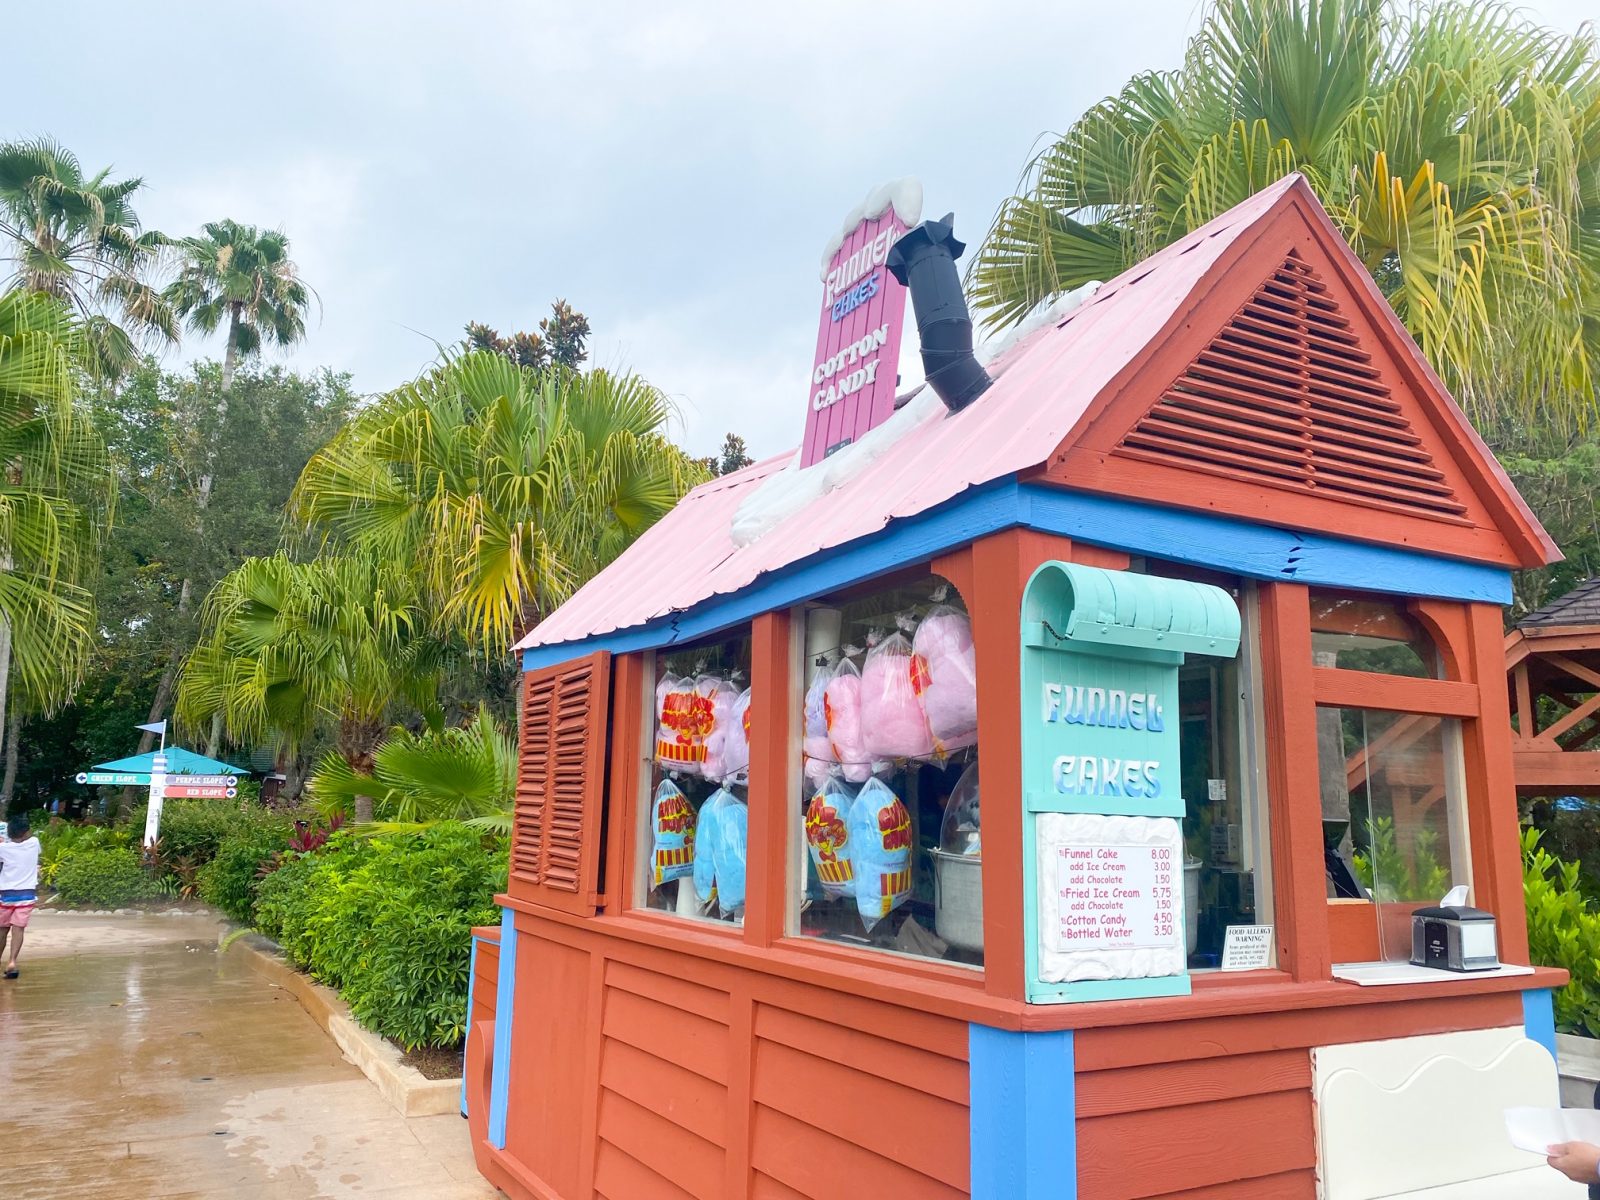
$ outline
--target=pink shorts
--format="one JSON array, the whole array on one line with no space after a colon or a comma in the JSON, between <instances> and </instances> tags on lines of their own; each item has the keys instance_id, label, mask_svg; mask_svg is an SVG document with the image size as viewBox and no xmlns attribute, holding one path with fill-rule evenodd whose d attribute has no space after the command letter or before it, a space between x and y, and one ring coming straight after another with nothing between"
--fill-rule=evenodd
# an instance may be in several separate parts
<instances>
[{"instance_id":1,"label":"pink shorts","mask_svg":"<svg viewBox=\"0 0 1600 1200\"><path fill-rule=\"evenodd\" d=\"M13 927L21 929L26 927L36 906L33 902L22 904L0 904L0 930Z\"/></svg>"}]
</instances>

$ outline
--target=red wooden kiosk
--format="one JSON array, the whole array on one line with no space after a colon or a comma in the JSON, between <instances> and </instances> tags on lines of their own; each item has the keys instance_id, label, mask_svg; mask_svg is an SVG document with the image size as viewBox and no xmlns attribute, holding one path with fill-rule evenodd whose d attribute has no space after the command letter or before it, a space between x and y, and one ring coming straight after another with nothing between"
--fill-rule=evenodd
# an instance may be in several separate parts
<instances>
[{"instance_id":1,"label":"red wooden kiosk","mask_svg":"<svg viewBox=\"0 0 1600 1200\"><path fill-rule=\"evenodd\" d=\"M1568 1195L1535 1156L1502 1153L1473 1089L1553 1071L1549 990L1562 974L1516 968L1527 959L1502 622L1512 570L1551 562L1558 553L1300 179L1292 176L1217 218L1025 336L988 365L993 384L957 412L924 393L867 436L853 465L770 460L704 484L525 640L520 777L503 925L476 931L466 1103L480 1170L509 1195L550 1200L707 1197L1328 1197L1398 1195L1490 1178L1487 1195ZM1035 883L1033 822L1083 810L1034 793L1081 786L1086 768L1108 815L1157 796L1181 822L1182 884L1159 877L1182 908L1163 979L1068 969L1049 985ZM1109 757L1029 762L1039 704L1024 688L1033 654L1100 636L1159 666L1167 693L1110 691L1102 733L1162 732L1180 751L1162 791ZM842 734L834 682L862 670L868 704L888 654L913 653L935 614L970 628L977 681L975 731L933 730L932 745L883 746L878 727ZM1408 969L1409 914L1454 882L1497 917L1500 970L1471 974ZM860 856L843 891L826 821L884 792L895 796L874 812L911 850L882 872ZM1438 1069L1460 1101L1450 1136L1409 1087ZM749 759L718 777L712 731L743 726ZM1238 971L1231 930L1267 927L1261 966ZM1176 590L1220 609L1184 632L1166 608ZM1146 599L1091 610L1085 588ZM1052 608L1045 582L1077 589L1077 607ZM737 875L707 847L743 842ZM703 698L699 721L673 709L672 695ZM813 746L817 701L836 724ZM1369 1156L1387 1184L1360 1177Z\"/></svg>"}]
</instances>

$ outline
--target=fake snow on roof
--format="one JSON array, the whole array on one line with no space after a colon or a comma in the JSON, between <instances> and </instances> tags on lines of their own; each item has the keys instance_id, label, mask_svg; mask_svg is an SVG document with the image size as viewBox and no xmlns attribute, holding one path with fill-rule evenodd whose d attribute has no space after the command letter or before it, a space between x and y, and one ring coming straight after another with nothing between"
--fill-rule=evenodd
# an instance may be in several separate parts
<instances>
[{"instance_id":1,"label":"fake snow on roof","mask_svg":"<svg viewBox=\"0 0 1600 1200\"><path fill-rule=\"evenodd\" d=\"M734 537L734 517L756 487L787 466L795 450L701 485L517 644L517 649L579 641L654 622L748 587L763 575L877 533L894 520L915 516L983 484L1014 475L1044 462L1084 418L1109 382L1176 316L1194 306L1196 285L1229 247L1295 186L1307 187L1298 175L1283 179L1101 286L1087 301L1011 345L990 366L996 382L977 402L957 413L931 403L907 405L892 444L858 471L798 505L785 505L781 518L741 545Z\"/></svg>"},{"instance_id":2,"label":"fake snow on roof","mask_svg":"<svg viewBox=\"0 0 1600 1200\"><path fill-rule=\"evenodd\" d=\"M862 222L880 217L892 206L900 222L908 227L916 225L920 218L923 201L922 183L913 177L908 176L876 187L847 215L839 229L832 234L822 253L819 276L822 282L826 283L834 255Z\"/></svg>"}]
</instances>

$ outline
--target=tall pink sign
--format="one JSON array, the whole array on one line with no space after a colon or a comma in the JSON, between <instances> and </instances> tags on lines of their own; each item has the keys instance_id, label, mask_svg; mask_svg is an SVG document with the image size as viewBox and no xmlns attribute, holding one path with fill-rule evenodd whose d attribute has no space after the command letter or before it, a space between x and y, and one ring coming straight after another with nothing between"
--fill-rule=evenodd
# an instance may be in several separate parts
<instances>
[{"instance_id":1,"label":"tall pink sign","mask_svg":"<svg viewBox=\"0 0 1600 1200\"><path fill-rule=\"evenodd\" d=\"M875 189L851 215L824 253L822 269L823 294L816 351L811 375L806 428L801 450L801 468L807 467L856 440L892 415L906 303L906 289L894 279L884 265L890 246L920 218L921 185L909 177Z\"/></svg>"}]
</instances>

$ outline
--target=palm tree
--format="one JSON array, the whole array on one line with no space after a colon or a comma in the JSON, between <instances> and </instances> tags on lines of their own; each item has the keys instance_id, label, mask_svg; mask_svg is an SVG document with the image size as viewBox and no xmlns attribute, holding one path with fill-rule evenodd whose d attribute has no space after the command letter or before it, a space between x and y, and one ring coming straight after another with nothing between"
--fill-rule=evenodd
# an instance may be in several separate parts
<instances>
[{"instance_id":1,"label":"palm tree","mask_svg":"<svg viewBox=\"0 0 1600 1200\"><path fill-rule=\"evenodd\" d=\"M606 372L532 371L494 353L475 351L455 357L370 407L312 458L291 496L291 514L309 533L343 542L385 561L415 563L426 601L442 633L460 635L473 649L497 655L670 508L704 472L664 436L670 406L661 393L636 376Z\"/></svg>"},{"instance_id":2,"label":"palm tree","mask_svg":"<svg viewBox=\"0 0 1600 1200\"><path fill-rule=\"evenodd\" d=\"M517 764L515 740L481 708L473 722L459 728L414 732L398 727L376 751L370 771L355 770L339 753L326 754L309 780L313 800L326 812L345 812L363 796L373 797L373 813L378 819L395 825L418 826L445 820L458 821L502 835L510 833Z\"/></svg>"},{"instance_id":3,"label":"palm tree","mask_svg":"<svg viewBox=\"0 0 1600 1200\"><path fill-rule=\"evenodd\" d=\"M183 261L177 278L166 288L165 297L192 330L210 335L226 323L227 335L223 366L222 393L226 396L240 360L258 353L266 342L287 348L304 339L306 318L313 294L289 256L289 239L283 231L261 229L229 220L206 223L200 236L185 239L177 245Z\"/></svg>"},{"instance_id":4,"label":"palm tree","mask_svg":"<svg viewBox=\"0 0 1600 1200\"><path fill-rule=\"evenodd\" d=\"M442 648L425 635L426 621L405 566L356 555L330 555L299 563L282 554L248 559L218 582L204 604L201 639L184 664L175 708L181 725L193 730L208 729L216 717L235 744L275 739L283 752L291 752L316 732L331 731L339 752L352 771L370 772L373 752L396 704L408 704L432 714L443 660ZM370 800L357 804L357 819L370 819Z\"/></svg>"},{"instance_id":5,"label":"palm tree","mask_svg":"<svg viewBox=\"0 0 1600 1200\"><path fill-rule=\"evenodd\" d=\"M1042 301L1093 280L1106 280L1289 172L1302 171L1417 341L1482 427L1542 421L1581 425L1594 406L1595 373L1600 364L1600 64L1588 29L1569 39L1528 24L1507 6L1450 0L1417 9L1375 0L1216 0L1178 71L1143 73L1089 111L1033 161L1025 191L1004 203L970 274L974 297L997 326L1016 322Z\"/></svg>"},{"instance_id":6,"label":"palm tree","mask_svg":"<svg viewBox=\"0 0 1600 1200\"><path fill-rule=\"evenodd\" d=\"M170 304L149 280L168 241L161 233L143 230L131 200L143 185L142 179L111 180L109 168L87 177L77 157L57 143L42 138L0 143L0 231L10 244L7 256L13 268L5 287L45 292L67 303L76 315L92 367L103 376L116 379L137 361L139 343L177 341L177 323Z\"/></svg>"},{"instance_id":7,"label":"palm tree","mask_svg":"<svg viewBox=\"0 0 1600 1200\"><path fill-rule=\"evenodd\" d=\"M95 629L93 597L88 586L111 515L117 489L105 451L87 416L78 409L75 383L86 347L83 331L60 300L39 292L19 289L0 296L0 729L5 728L8 693L13 679L34 709L47 709L66 698L86 663Z\"/></svg>"}]
</instances>

